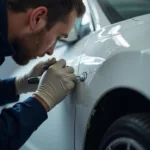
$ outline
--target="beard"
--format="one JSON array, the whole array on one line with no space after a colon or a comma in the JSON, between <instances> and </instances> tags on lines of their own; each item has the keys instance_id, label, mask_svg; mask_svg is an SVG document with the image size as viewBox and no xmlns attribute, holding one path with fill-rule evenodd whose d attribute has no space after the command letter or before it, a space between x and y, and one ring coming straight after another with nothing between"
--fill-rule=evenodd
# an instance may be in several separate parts
<instances>
[{"instance_id":1,"label":"beard","mask_svg":"<svg viewBox=\"0 0 150 150\"><path fill-rule=\"evenodd\" d=\"M12 57L15 62L19 65L23 65L21 66L28 64L31 58L30 57L28 52L26 48L25 48L20 44L19 40L14 41L12 43L13 48L14 46L15 51L14 55Z\"/></svg>"},{"instance_id":2,"label":"beard","mask_svg":"<svg viewBox=\"0 0 150 150\"><path fill-rule=\"evenodd\" d=\"M37 58L37 54L43 43L44 30L42 30L37 33L31 34L27 34L21 37L14 39L11 43L15 51L15 53L12 57L15 62L19 65L23 65L21 66L28 64L30 60L35 59L36 56Z\"/></svg>"}]
</instances>

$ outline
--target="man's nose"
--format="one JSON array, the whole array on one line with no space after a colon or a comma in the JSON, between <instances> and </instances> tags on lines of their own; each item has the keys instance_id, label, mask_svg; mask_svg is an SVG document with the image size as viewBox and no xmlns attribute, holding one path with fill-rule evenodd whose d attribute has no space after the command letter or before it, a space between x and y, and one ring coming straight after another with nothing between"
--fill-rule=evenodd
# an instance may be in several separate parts
<instances>
[{"instance_id":1,"label":"man's nose","mask_svg":"<svg viewBox=\"0 0 150 150\"><path fill-rule=\"evenodd\" d=\"M52 55L56 45L56 42L55 42L52 47L50 47L47 53L48 55Z\"/></svg>"}]
</instances>

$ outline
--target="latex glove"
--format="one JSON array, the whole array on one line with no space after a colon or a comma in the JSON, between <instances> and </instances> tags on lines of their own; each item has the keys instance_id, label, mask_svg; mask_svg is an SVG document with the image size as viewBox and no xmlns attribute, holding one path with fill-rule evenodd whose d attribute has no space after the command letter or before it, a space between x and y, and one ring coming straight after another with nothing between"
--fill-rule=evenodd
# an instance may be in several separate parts
<instances>
[{"instance_id":1,"label":"latex glove","mask_svg":"<svg viewBox=\"0 0 150 150\"><path fill-rule=\"evenodd\" d=\"M16 85L17 94L20 94L30 92L35 92L38 86L38 84L28 84L28 78L33 77L42 76L42 74L46 71L43 69L43 65L44 67L45 65L50 67L52 65L56 62L56 59L54 58L50 60L51 59L49 59L45 61L42 61L37 64L27 73L21 76L16 77L15 83Z\"/></svg>"},{"instance_id":2,"label":"latex glove","mask_svg":"<svg viewBox=\"0 0 150 150\"><path fill-rule=\"evenodd\" d=\"M33 94L37 95L45 101L48 105L51 110L55 105L56 105L61 102L74 87L75 85L76 79L76 75L74 75L74 69L71 67L66 67L66 61L64 60L60 60L47 70L43 75L40 80L40 82L37 91Z\"/></svg>"}]
</instances>

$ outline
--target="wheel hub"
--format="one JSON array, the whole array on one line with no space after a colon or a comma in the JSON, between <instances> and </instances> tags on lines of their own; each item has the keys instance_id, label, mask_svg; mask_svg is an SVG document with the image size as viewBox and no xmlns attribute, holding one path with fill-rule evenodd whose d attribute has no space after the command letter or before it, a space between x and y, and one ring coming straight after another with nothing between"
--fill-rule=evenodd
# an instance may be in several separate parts
<instances>
[{"instance_id":1,"label":"wheel hub","mask_svg":"<svg viewBox=\"0 0 150 150\"><path fill-rule=\"evenodd\" d=\"M112 141L106 149L107 150L145 150L138 142L130 138L129 138L121 137L123 138L114 139L116 140Z\"/></svg>"}]
</instances>

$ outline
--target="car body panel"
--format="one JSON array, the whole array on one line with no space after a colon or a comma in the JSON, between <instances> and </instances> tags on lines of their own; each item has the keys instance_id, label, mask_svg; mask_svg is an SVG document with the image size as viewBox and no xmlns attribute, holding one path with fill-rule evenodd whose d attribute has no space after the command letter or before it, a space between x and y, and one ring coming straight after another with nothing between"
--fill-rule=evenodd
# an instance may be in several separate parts
<instances>
[{"instance_id":1,"label":"car body panel","mask_svg":"<svg viewBox=\"0 0 150 150\"><path fill-rule=\"evenodd\" d=\"M73 150L74 148L74 136L75 106L75 102L71 95L67 95L69 96L62 102L54 108L48 114L48 118L32 135L22 148L19 150L50 150L48 149L57 150L61 149L68 150ZM80 59L86 43L89 37L85 37L84 39L77 44L71 47L65 48L67 47L57 49L53 56L54 57L58 60L62 58L66 60L67 60L67 65L70 65L74 67L76 75L78 75L78 70ZM24 74L28 70L38 62L42 60L44 60L49 58L51 57L45 56L44 58L35 60L30 62L27 66L21 67L13 73L12 74L11 76L16 76ZM32 92L27 94L22 94L20 97L20 101L24 101L27 97L31 96ZM11 105L7 105L7 107L9 107L13 105L12 103Z\"/></svg>"},{"instance_id":2,"label":"car body panel","mask_svg":"<svg viewBox=\"0 0 150 150\"><path fill-rule=\"evenodd\" d=\"M104 94L113 89L121 87L131 88L139 92L145 96L145 97L150 98L150 79L149 81L150 73L149 67L150 61L150 14L141 16L118 23L102 28L98 31L91 34L90 37L90 42L86 46L80 62L79 75L86 71L88 75L86 81L77 85L76 98L77 96L76 107L76 127L75 132L76 150L82 150L84 145L84 141L87 129L89 125L89 120L94 110L93 109L100 99Z\"/></svg>"},{"instance_id":3,"label":"car body panel","mask_svg":"<svg viewBox=\"0 0 150 150\"><path fill-rule=\"evenodd\" d=\"M48 113L48 120L43 123L22 148L21 150L50 150L48 149L57 150L82 150L84 146L84 142L86 134L86 131L89 125L89 120L94 111L93 108L102 96L108 91L118 87L125 87L132 88L138 91L148 98L150 97L150 87L149 80L150 72L148 68L150 63L150 44L149 40L150 30L150 15L146 15L138 17L114 24L112 26L98 4L97 0L89 1L90 8L94 23L95 29L96 31L80 40L73 46L67 49L60 48L53 54L57 59L62 58L67 59L67 65L72 65L75 69L75 75L81 75L85 71L88 75L86 81L81 83L77 83L76 88L62 103L55 107L52 111ZM32 67L39 59L34 61L25 67L16 71L11 75L14 76L19 75L24 73ZM22 101L32 94L25 94L21 96L21 101Z\"/></svg>"},{"instance_id":4,"label":"car body panel","mask_svg":"<svg viewBox=\"0 0 150 150\"><path fill-rule=\"evenodd\" d=\"M93 108L103 94L109 90L118 87L128 87L133 88L137 90L149 98L150 88L148 84L150 72L147 68L150 60L148 53L149 51L150 43L148 39L150 34L149 21L150 15L146 15L139 17L104 27L97 31L92 33L78 42L72 47L66 51L61 49L60 48L61 52L57 51L54 55L58 58L63 58L67 60L67 65L74 66L76 75L80 75L84 72L88 72L88 76L86 81L82 83L78 83L75 91L70 95L60 104L53 109L49 114L49 119L40 126L38 130L34 133L25 145L21 150L35 150L39 150L43 149L46 150L51 149L56 150L60 149L71 150L82 150L84 146L84 141L87 129L89 125L89 119L93 112ZM22 101L25 98L30 95L25 95L21 97ZM18 71L16 75L20 74ZM138 67L140 63L141 67Z\"/></svg>"}]
</instances>

